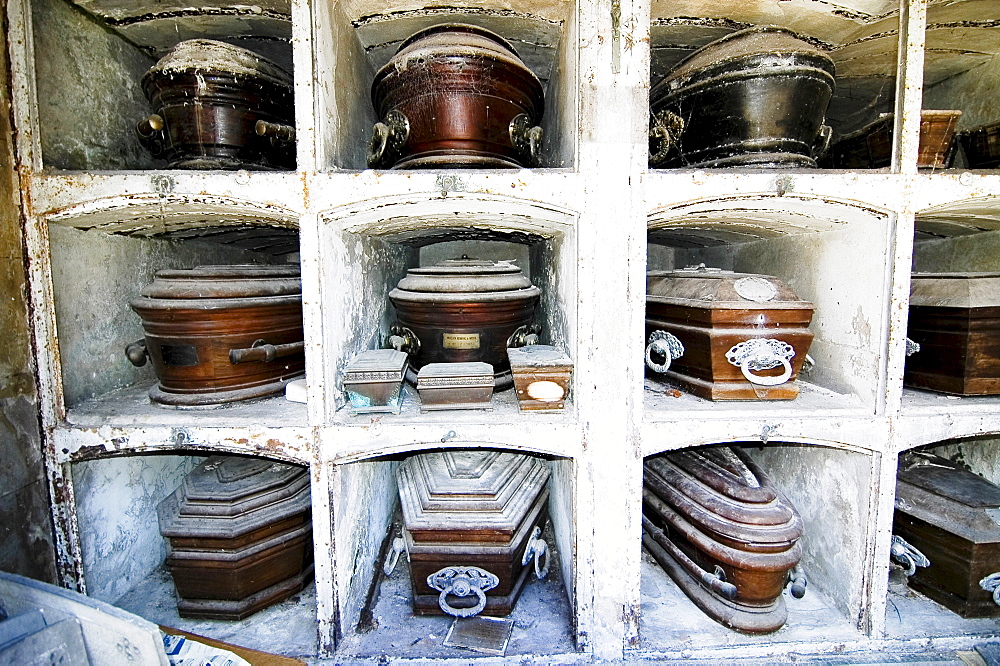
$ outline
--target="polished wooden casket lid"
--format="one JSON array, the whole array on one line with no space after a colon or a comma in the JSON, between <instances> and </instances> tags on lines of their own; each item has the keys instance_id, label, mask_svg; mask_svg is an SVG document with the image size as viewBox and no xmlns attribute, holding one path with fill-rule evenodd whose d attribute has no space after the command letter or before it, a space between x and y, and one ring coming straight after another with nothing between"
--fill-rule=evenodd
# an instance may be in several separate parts
<instances>
[{"instance_id":1,"label":"polished wooden casket lid","mask_svg":"<svg viewBox=\"0 0 1000 666\"><path fill-rule=\"evenodd\" d=\"M443 261L436 265L409 269L407 274L389 294L390 299L425 303L430 302L494 301L530 299L540 295L540 289L532 284L519 267L509 262L494 262L463 258Z\"/></svg>"},{"instance_id":2,"label":"polished wooden casket lid","mask_svg":"<svg viewBox=\"0 0 1000 666\"><path fill-rule=\"evenodd\" d=\"M549 476L549 468L542 459L527 455L485 450L445 450L411 456L402 463L397 471L404 524L415 542L425 541L438 542L473 541L484 543L509 543L544 488Z\"/></svg>"},{"instance_id":3,"label":"polished wooden casket lid","mask_svg":"<svg viewBox=\"0 0 1000 666\"><path fill-rule=\"evenodd\" d=\"M813 303L799 299L793 290L776 277L758 274L740 273L714 268L707 268L703 265L670 271L648 271L646 280L647 302L707 309L813 309Z\"/></svg>"},{"instance_id":4,"label":"polished wooden casket lid","mask_svg":"<svg viewBox=\"0 0 1000 666\"><path fill-rule=\"evenodd\" d=\"M953 272L931 273L916 272L911 274L910 306L967 308L1000 306L1000 272Z\"/></svg>"},{"instance_id":5,"label":"polished wooden casket lid","mask_svg":"<svg viewBox=\"0 0 1000 666\"><path fill-rule=\"evenodd\" d=\"M903 463L897 475L896 509L947 531L972 543L1000 543L1000 487L951 461L937 456L920 455L911 457Z\"/></svg>"},{"instance_id":6,"label":"polished wooden casket lid","mask_svg":"<svg viewBox=\"0 0 1000 666\"><path fill-rule=\"evenodd\" d=\"M297 514L308 512L311 506L309 475L304 467L263 459L233 456L213 456L202 462L186 477L184 483L157 507L161 534L167 537L203 537L234 538Z\"/></svg>"}]
</instances>

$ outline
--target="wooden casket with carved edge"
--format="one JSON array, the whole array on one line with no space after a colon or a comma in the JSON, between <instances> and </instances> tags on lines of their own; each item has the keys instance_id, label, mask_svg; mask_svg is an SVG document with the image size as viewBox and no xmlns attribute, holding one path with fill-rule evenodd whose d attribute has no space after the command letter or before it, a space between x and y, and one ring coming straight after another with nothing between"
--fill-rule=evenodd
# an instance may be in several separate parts
<instances>
[{"instance_id":1,"label":"wooden casket with carved edge","mask_svg":"<svg viewBox=\"0 0 1000 666\"><path fill-rule=\"evenodd\" d=\"M963 395L987 395L1000 394L1000 273L912 273L907 338L917 345L909 348L904 371L904 382L912 387Z\"/></svg>"},{"instance_id":2,"label":"wooden casket with carved edge","mask_svg":"<svg viewBox=\"0 0 1000 666\"><path fill-rule=\"evenodd\" d=\"M152 402L179 407L193 407L231 402L281 393L287 383L303 374L305 365L300 270L297 265L223 265L158 271L154 280L129 305L141 317L145 338L126 347L126 357L139 367L151 361L159 381L149 392Z\"/></svg>"},{"instance_id":3,"label":"wooden casket with carved edge","mask_svg":"<svg viewBox=\"0 0 1000 666\"><path fill-rule=\"evenodd\" d=\"M165 565L173 579L178 596L178 612L182 617L238 620L285 599L301 590L312 574L313 551L311 524L310 477L306 468L265 459L236 456L213 456L202 462L185 479L184 483L158 506L159 532L170 541Z\"/></svg>"},{"instance_id":4,"label":"wooden casket with carved edge","mask_svg":"<svg viewBox=\"0 0 1000 666\"><path fill-rule=\"evenodd\" d=\"M926 566L917 566L909 581L910 586L964 617L1000 617L1000 487L949 460L931 454L912 454L902 458L898 472L893 530L894 534L919 551L930 563Z\"/></svg>"},{"instance_id":5,"label":"wooden casket with carved edge","mask_svg":"<svg viewBox=\"0 0 1000 666\"><path fill-rule=\"evenodd\" d=\"M404 524L403 535L413 589L413 609L416 614L448 614L460 617L509 614L530 577L544 578L549 567L546 543L540 538L547 516L549 465L535 456L486 450L445 450L411 456L398 467L397 476Z\"/></svg>"},{"instance_id":6,"label":"wooden casket with carved edge","mask_svg":"<svg viewBox=\"0 0 1000 666\"><path fill-rule=\"evenodd\" d=\"M736 273L701 266L671 271L652 271L647 273L646 322L646 364L651 369L695 395L713 400L778 400L795 398L800 390L795 382L814 336L808 328L813 312L813 304L798 298L787 285L772 276Z\"/></svg>"},{"instance_id":7,"label":"wooden casket with carved edge","mask_svg":"<svg viewBox=\"0 0 1000 666\"><path fill-rule=\"evenodd\" d=\"M644 462L643 491L643 545L680 588L701 609L719 623L743 633L769 633L782 627L788 615L782 592L790 578L794 578L791 593L799 598L805 593L805 578L792 573L801 556L802 521L793 506L772 484L768 478L741 448L721 446L682 451L650 457Z\"/></svg>"}]
</instances>

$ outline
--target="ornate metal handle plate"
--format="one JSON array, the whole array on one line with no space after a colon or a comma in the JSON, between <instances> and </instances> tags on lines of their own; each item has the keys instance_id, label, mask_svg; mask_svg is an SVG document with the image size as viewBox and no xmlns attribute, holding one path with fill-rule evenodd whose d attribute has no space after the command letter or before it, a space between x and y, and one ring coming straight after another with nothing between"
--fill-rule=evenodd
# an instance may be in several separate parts
<instances>
[{"instance_id":1,"label":"ornate metal handle plate","mask_svg":"<svg viewBox=\"0 0 1000 666\"><path fill-rule=\"evenodd\" d=\"M516 348L531 345L535 345L539 343L539 338L542 328L540 324L533 324L529 326L519 326L509 337L506 344L506 348Z\"/></svg>"},{"instance_id":2,"label":"ornate metal handle plate","mask_svg":"<svg viewBox=\"0 0 1000 666\"><path fill-rule=\"evenodd\" d=\"M667 110L662 110L650 116L649 139L649 163L654 167L664 161L674 146L678 144L684 129L684 121L679 115Z\"/></svg>"},{"instance_id":3,"label":"ornate metal handle plate","mask_svg":"<svg viewBox=\"0 0 1000 666\"><path fill-rule=\"evenodd\" d=\"M780 340L765 338L754 338L737 344L727 351L726 356L731 364L740 368L745 378L752 383L763 386L774 386L782 384L790 378L792 371L790 360L795 354L793 347L789 344ZM761 376L752 373L780 366L784 369L781 375L775 376Z\"/></svg>"},{"instance_id":4,"label":"ornate metal handle plate","mask_svg":"<svg viewBox=\"0 0 1000 666\"><path fill-rule=\"evenodd\" d=\"M928 558L920 551L897 535L893 535L891 540L890 555L891 559L906 568L905 575L909 577L915 574L917 567L926 567L931 564Z\"/></svg>"},{"instance_id":5,"label":"ornate metal handle plate","mask_svg":"<svg viewBox=\"0 0 1000 666\"><path fill-rule=\"evenodd\" d=\"M387 113L384 122L375 122L367 154L367 160L369 167L377 168L393 161L409 137L410 129L409 121L403 113L394 109Z\"/></svg>"},{"instance_id":6,"label":"ornate metal handle plate","mask_svg":"<svg viewBox=\"0 0 1000 666\"><path fill-rule=\"evenodd\" d=\"M390 328L390 336L388 339L388 347L413 355L418 354L421 347L421 342L415 333L408 328L399 325L395 325Z\"/></svg>"},{"instance_id":7,"label":"ornate metal handle plate","mask_svg":"<svg viewBox=\"0 0 1000 666\"><path fill-rule=\"evenodd\" d=\"M542 580L547 576L550 566L550 558L547 544L544 540L540 538L541 532L541 528L536 526L533 531L527 542L526 548L521 561L522 566L527 565L530 560L534 559L534 568L536 579ZM544 556L544 566L539 564Z\"/></svg>"},{"instance_id":8,"label":"ornate metal handle plate","mask_svg":"<svg viewBox=\"0 0 1000 666\"><path fill-rule=\"evenodd\" d=\"M512 145L523 157L526 161L528 166L538 166L543 132L541 126L532 126L531 118L526 114L520 113L511 120L508 130Z\"/></svg>"},{"instance_id":9,"label":"ornate metal handle plate","mask_svg":"<svg viewBox=\"0 0 1000 666\"><path fill-rule=\"evenodd\" d=\"M673 360L682 356L685 350L683 345L677 337L667 331L657 330L650 334L645 353L645 360L647 367L658 373L663 373L668 370ZM653 358L653 352L665 358L664 363L657 363Z\"/></svg>"},{"instance_id":10,"label":"ornate metal handle plate","mask_svg":"<svg viewBox=\"0 0 1000 666\"><path fill-rule=\"evenodd\" d=\"M914 354L919 352L921 348L920 344L909 338L905 338L905 355L908 357Z\"/></svg>"},{"instance_id":11,"label":"ornate metal handle plate","mask_svg":"<svg viewBox=\"0 0 1000 666\"><path fill-rule=\"evenodd\" d=\"M486 606L486 592L500 584L497 576L481 568L456 566L444 568L427 577L427 584L432 588L440 591L438 600L439 606L446 614L458 617L469 617L474 616L481 612ZM477 596L477 604L470 608L456 608L450 605L447 599L449 595L461 598L471 596Z\"/></svg>"}]
</instances>

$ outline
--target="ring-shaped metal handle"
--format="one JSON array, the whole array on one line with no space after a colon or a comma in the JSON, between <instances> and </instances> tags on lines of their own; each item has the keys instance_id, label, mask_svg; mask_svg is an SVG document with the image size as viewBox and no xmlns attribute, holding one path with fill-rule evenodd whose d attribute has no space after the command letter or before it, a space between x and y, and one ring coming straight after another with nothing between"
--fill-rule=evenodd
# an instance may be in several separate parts
<instances>
[{"instance_id":1,"label":"ring-shaped metal handle","mask_svg":"<svg viewBox=\"0 0 1000 666\"><path fill-rule=\"evenodd\" d=\"M465 578L457 578L440 592L438 602L441 609L447 614L458 617L469 617L474 616L481 612L486 606L486 595L480 588L470 584ZM450 594L454 594L459 597L466 597L473 593L477 598L477 604L469 608L457 608L453 607L448 603L447 598Z\"/></svg>"},{"instance_id":2,"label":"ring-shaped metal handle","mask_svg":"<svg viewBox=\"0 0 1000 666\"><path fill-rule=\"evenodd\" d=\"M385 576L389 576L394 570L401 554L406 551L405 544L405 540L401 537L395 537L392 544L392 552L390 557L383 566L383 572Z\"/></svg>"},{"instance_id":3,"label":"ring-shaped metal handle","mask_svg":"<svg viewBox=\"0 0 1000 666\"><path fill-rule=\"evenodd\" d=\"M673 360L683 355L684 351L684 346L677 337L667 331L657 330L651 333L645 352L645 360L647 367L658 373L665 373L669 368ZM664 363L656 363L652 357L654 351L665 358Z\"/></svg>"},{"instance_id":4,"label":"ring-shaped metal handle","mask_svg":"<svg viewBox=\"0 0 1000 666\"><path fill-rule=\"evenodd\" d=\"M427 583L429 587L440 592L438 601L440 609L447 614L458 617L471 617L482 611L486 605L486 596L485 592L496 587L499 583L499 579L496 575L478 567L460 566L455 566L442 569L427 577ZM469 608L456 608L450 605L447 598L451 595L461 598L474 595L478 598L476 605Z\"/></svg>"},{"instance_id":5,"label":"ring-shaped metal handle","mask_svg":"<svg viewBox=\"0 0 1000 666\"><path fill-rule=\"evenodd\" d=\"M982 589L988 592L992 592L992 597L995 604L1000 606L1000 572L995 572L985 577L979 581L979 584Z\"/></svg>"},{"instance_id":6,"label":"ring-shaped metal handle","mask_svg":"<svg viewBox=\"0 0 1000 666\"><path fill-rule=\"evenodd\" d=\"M550 556L547 544L544 540L540 538L541 532L541 528L536 526L528 540L526 548L521 561L522 566L526 565L533 557L534 561L534 570L536 579L541 580L545 578L548 574L550 566ZM539 563L544 556L544 567Z\"/></svg>"},{"instance_id":7,"label":"ring-shaped metal handle","mask_svg":"<svg viewBox=\"0 0 1000 666\"><path fill-rule=\"evenodd\" d=\"M749 367L753 360L748 358L741 362L739 366L744 377L750 382L757 385L766 386L775 386L785 383L790 377L792 373L792 367L788 359L782 358L780 361L783 371L781 375L775 376L767 376L755 375Z\"/></svg>"}]
</instances>

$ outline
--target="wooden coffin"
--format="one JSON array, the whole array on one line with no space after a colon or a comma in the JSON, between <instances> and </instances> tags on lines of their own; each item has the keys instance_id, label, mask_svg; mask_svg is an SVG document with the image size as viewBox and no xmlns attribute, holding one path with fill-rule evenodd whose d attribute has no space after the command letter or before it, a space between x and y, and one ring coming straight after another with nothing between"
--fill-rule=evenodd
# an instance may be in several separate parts
<instances>
[{"instance_id":1,"label":"wooden coffin","mask_svg":"<svg viewBox=\"0 0 1000 666\"><path fill-rule=\"evenodd\" d=\"M713 400L778 400L795 398L799 391L796 380L813 338L808 328L813 312L813 304L799 299L789 287L775 277L710 269L702 267L647 273L646 322L647 347L646 352L647 366L693 394Z\"/></svg>"},{"instance_id":2,"label":"wooden coffin","mask_svg":"<svg viewBox=\"0 0 1000 666\"><path fill-rule=\"evenodd\" d=\"M184 483L158 506L160 533L169 540L169 552L165 564L173 579L178 596L178 610L181 616L221 619L240 619L282 600L300 590L312 574L312 552L309 475L305 468L267 460L234 456L214 456L205 460L186 477Z\"/></svg>"},{"instance_id":3,"label":"wooden coffin","mask_svg":"<svg viewBox=\"0 0 1000 666\"><path fill-rule=\"evenodd\" d=\"M1000 394L1000 273L912 273L907 337L919 345L919 351L910 354L906 359L904 381L909 386L960 395Z\"/></svg>"},{"instance_id":4,"label":"wooden coffin","mask_svg":"<svg viewBox=\"0 0 1000 666\"><path fill-rule=\"evenodd\" d=\"M816 167L816 157L825 149L831 129L824 125L825 114L834 89L835 64L827 54L789 30L771 25L736 31L695 51L650 90L650 165L654 167Z\"/></svg>"},{"instance_id":5,"label":"wooden coffin","mask_svg":"<svg viewBox=\"0 0 1000 666\"><path fill-rule=\"evenodd\" d=\"M555 347L548 345L527 345L522 347L507 349L515 386L519 409L523 411L556 411L564 409L572 378L573 364L569 356Z\"/></svg>"},{"instance_id":6,"label":"wooden coffin","mask_svg":"<svg viewBox=\"0 0 1000 666\"><path fill-rule=\"evenodd\" d=\"M149 392L153 402L181 407L217 404L281 393L288 382L304 373L304 345L299 267L291 265L237 265L233 266L203 266L191 269L157 271L155 279L129 304L142 319L145 338L126 348L128 359L138 367L150 360L159 381Z\"/></svg>"},{"instance_id":7,"label":"wooden coffin","mask_svg":"<svg viewBox=\"0 0 1000 666\"><path fill-rule=\"evenodd\" d=\"M482 450L447 450L410 456L398 467L397 476L404 523L403 533L413 588L413 607L416 614L487 615L509 615L532 572L541 579L549 570L544 542L538 543L547 515L549 466L542 460L528 455Z\"/></svg>"},{"instance_id":8,"label":"wooden coffin","mask_svg":"<svg viewBox=\"0 0 1000 666\"><path fill-rule=\"evenodd\" d=\"M893 140L894 114L886 113L856 132L844 136L832 144L823 165L830 168L858 168L862 169L890 167L891 163ZM962 113L958 110L922 110L921 115L917 168L940 169L950 167L954 149L954 142L958 120Z\"/></svg>"},{"instance_id":9,"label":"wooden coffin","mask_svg":"<svg viewBox=\"0 0 1000 666\"><path fill-rule=\"evenodd\" d=\"M491 403L494 387L494 378L493 367L487 363L471 362L469 363L430 363L421 368L418 374L417 387L420 396L422 412L429 411L473 409L492 409Z\"/></svg>"},{"instance_id":10,"label":"wooden coffin","mask_svg":"<svg viewBox=\"0 0 1000 666\"><path fill-rule=\"evenodd\" d=\"M965 155L967 165L971 169L993 169L1000 166L1000 123L994 123L959 133L958 139Z\"/></svg>"},{"instance_id":11,"label":"wooden coffin","mask_svg":"<svg viewBox=\"0 0 1000 666\"><path fill-rule=\"evenodd\" d=\"M154 114L139 122L137 128L140 140L154 156L166 159L168 168L203 169L295 169L293 88L291 76L276 64L248 50L215 40L195 39L180 42L144 75L142 87L154 110Z\"/></svg>"},{"instance_id":12,"label":"wooden coffin","mask_svg":"<svg viewBox=\"0 0 1000 666\"><path fill-rule=\"evenodd\" d=\"M994 579L993 585L1000 584L1000 487L952 462L937 456L921 455L903 461L898 473L893 531L929 559L931 565L918 568L908 582L912 587L964 617L1000 617L1000 593L984 588L983 581Z\"/></svg>"},{"instance_id":13,"label":"wooden coffin","mask_svg":"<svg viewBox=\"0 0 1000 666\"><path fill-rule=\"evenodd\" d=\"M783 626L788 614L781 594L801 556L802 522L793 506L739 447L712 447L650 457L644 462L643 491L643 544L688 597L716 622L745 633L769 633ZM795 596L804 595L804 578L792 586Z\"/></svg>"},{"instance_id":14,"label":"wooden coffin","mask_svg":"<svg viewBox=\"0 0 1000 666\"><path fill-rule=\"evenodd\" d=\"M349 396L351 414L357 414L388 412L399 414L402 406L402 388L407 360L407 355L403 352L390 349L366 350L355 357L345 369L342 378L344 389Z\"/></svg>"},{"instance_id":15,"label":"wooden coffin","mask_svg":"<svg viewBox=\"0 0 1000 666\"><path fill-rule=\"evenodd\" d=\"M496 392L513 386L506 349L537 341L538 326L531 324L541 292L518 267L506 262L491 262L464 258L444 261L436 265L409 269L407 274L388 295L396 310L395 336L389 340L395 348L409 353L410 364L415 371L430 363L484 362L493 366Z\"/></svg>"},{"instance_id":16,"label":"wooden coffin","mask_svg":"<svg viewBox=\"0 0 1000 666\"><path fill-rule=\"evenodd\" d=\"M376 75L372 85L372 102L379 120L374 126L368 157L369 167L403 169L426 168L515 168L537 165L543 130L539 126L544 110L542 85L534 73L526 67L510 44L497 34L477 26L462 24L441 24L421 30L403 42L398 51Z\"/></svg>"}]
</instances>

